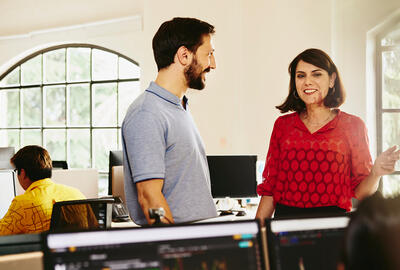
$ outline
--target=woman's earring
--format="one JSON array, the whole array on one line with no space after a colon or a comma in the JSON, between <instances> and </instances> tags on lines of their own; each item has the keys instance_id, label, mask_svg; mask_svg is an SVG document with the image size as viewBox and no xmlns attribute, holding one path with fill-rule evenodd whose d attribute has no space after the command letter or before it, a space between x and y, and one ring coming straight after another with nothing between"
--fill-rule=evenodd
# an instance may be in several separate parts
<instances>
[{"instance_id":1,"label":"woman's earring","mask_svg":"<svg viewBox=\"0 0 400 270\"><path fill-rule=\"evenodd\" d=\"M293 91L293 95L295 99L299 99L299 97L297 93L297 91Z\"/></svg>"}]
</instances>

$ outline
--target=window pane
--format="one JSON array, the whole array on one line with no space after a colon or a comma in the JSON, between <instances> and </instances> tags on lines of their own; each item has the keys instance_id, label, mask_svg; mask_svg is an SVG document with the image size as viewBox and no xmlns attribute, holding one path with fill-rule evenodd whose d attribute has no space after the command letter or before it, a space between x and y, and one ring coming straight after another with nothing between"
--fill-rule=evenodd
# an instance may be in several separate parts
<instances>
[{"instance_id":1,"label":"window pane","mask_svg":"<svg viewBox=\"0 0 400 270\"><path fill-rule=\"evenodd\" d=\"M4 117L0 117L0 127L19 127L19 90L0 90L0 115L6 116Z\"/></svg>"},{"instance_id":2,"label":"window pane","mask_svg":"<svg viewBox=\"0 0 400 270\"><path fill-rule=\"evenodd\" d=\"M67 131L68 143L69 147L68 148L68 163L70 168L91 168L90 153L90 129L70 129Z\"/></svg>"},{"instance_id":3,"label":"window pane","mask_svg":"<svg viewBox=\"0 0 400 270\"><path fill-rule=\"evenodd\" d=\"M90 80L90 54L91 48L67 48L67 81L86 81Z\"/></svg>"},{"instance_id":4,"label":"window pane","mask_svg":"<svg viewBox=\"0 0 400 270\"><path fill-rule=\"evenodd\" d=\"M44 138L44 146L48 151L52 160L66 160L66 130L64 129L47 129L43 131Z\"/></svg>"},{"instance_id":5,"label":"window pane","mask_svg":"<svg viewBox=\"0 0 400 270\"><path fill-rule=\"evenodd\" d=\"M65 118L65 87L44 87L45 100L44 107L45 107L44 124L46 126L65 126L66 121Z\"/></svg>"},{"instance_id":6,"label":"window pane","mask_svg":"<svg viewBox=\"0 0 400 270\"><path fill-rule=\"evenodd\" d=\"M21 133L21 147L28 145L42 145L41 135L42 137L41 130L39 129L29 129L27 130L22 130Z\"/></svg>"},{"instance_id":7,"label":"window pane","mask_svg":"<svg viewBox=\"0 0 400 270\"><path fill-rule=\"evenodd\" d=\"M99 173L99 181L98 185L99 187L99 197L103 196L107 196L108 194L108 174L103 173Z\"/></svg>"},{"instance_id":8,"label":"window pane","mask_svg":"<svg viewBox=\"0 0 400 270\"><path fill-rule=\"evenodd\" d=\"M68 124L74 126L90 126L90 89L89 84L84 84L80 85L68 86L68 98L69 102L68 109Z\"/></svg>"},{"instance_id":9,"label":"window pane","mask_svg":"<svg viewBox=\"0 0 400 270\"><path fill-rule=\"evenodd\" d=\"M21 125L25 127L41 126L42 122L41 115L41 93L40 88L27 88L21 90L22 98L22 104L21 113L22 117L21 121Z\"/></svg>"},{"instance_id":10,"label":"window pane","mask_svg":"<svg viewBox=\"0 0 400 270\"><path fill-rule=\"evenodd\" d=\"M41 67L42 56L38 55L21 65L21 76L22 78L21 83L22 85L35 84L40 84L42 81L42 65Z\"/></svg>"},{"instance_id":11,"label":"window pane","mask_svg":"<svg viewBox=\"0 0 400 270\"><path fill-rule=\"evenodd\" d=\"M400 175L385 175L387 176L383 176L383 187L382 192L385 197L389 197L394 195L398 195L400 192Z\"/></svg>"},{"instance_id":12,"label":"window pane","mask_svg":"<svg viewBox=\"0 0 400 270\"><path fill-rule=\"evenodd\" d=\"M383 144L383 151L384 151L388 148L393 146L394 145L399 145L400 147L400 113L384 113L383 116L382 120L383 120L382 126ZM397 169L400 170L400 168Z\"/></svg>"},{"instance_id":13,"label":"window pane","mask_svg":"<svg viewBox=\"0 0 400 270\"><path fill-rule=\"evenodd\" d=\"M118 134L117 129L94 129L92 134L93 146L93 154L94 162L93 166L99 170L99 171L108 172L108 168L109 150L117 148L117 138Z\"/></svg>"},{"instance_id":14,"label":"window pane","mask_svg":"<svg viewBox=\"0 0 400 270\"><path fill-rule=\"evenodd\" d=\"M18 148L19 150L19 130L0 130L0 145L3 146L13 146L17 152Z\"/></svg>"},{"instance_id":15,"label":"window pane","mask_svg":"<svg viewBox=\"0 0 400 270\"><path fill-rule=\"evenodd\" d=\"M117 74L118 68L118 56L115 54L100 50L94 49L93 48L92 54L93 60L93 64L92 68L93 72L93 80L106 80L117 79L118 73Z\"/></svg>"},{"instance_id":16,"label":"window pane","mask_svg":"<svg viewBox=\"0 0 400 270\"><path fill-rule=\"evenodd\" d=\"M140 83L138 82L125 82L123 83L119 83L118 88L118 113L119 125L121 125L127 111L130 105L137 97L140 93Z\"/></svg>"},{"instance_id":17,"label":"window pane","mask_svg":"<svg viewBox=\"0 0 400 270\"><path fill-rule=\"evenodd\" d=\"M17 67L2 79L0 83L0 86L12 86L19 85L20 81L20 67Z\"/></svg>"},{"instance_id":18,"label":"window pane","mask_svg":"<svg viewBox=\"0 0 400 270\"><path fill-rule=\"evenodd\" d=\"M131 62L125 59L126 58L119 57L119 78L121 79L125 79L140 78L140 67Z\"/></svg>"},{"instance_id":19,"label":"window pane","mask_svg":"<svg viewBox=\"0 0 400 270\"><path fill-rule=\"evenodd\" d=\"M44 82L64 82L65 80L65 49L61 49L49 52L48 52L43 55L44 67Z\"/></svg>"},{"instance_id":20,"label":"window pane","mask_svg":"<svg viewBox=\"0 0 400 270\"><path fill-rule=\"evenodd\" d=\"M396 108L399 109L400 107L400 51L390 51L382 53L382 67L383 85L382 96L383 108L388 109Z\"/></svg>"},{"instance_id":21,"label":"window pane","mask_svg":"<svg viewBox=\"0 0 400 270\"><path fill-rule=\"evenodd\" d=\"M93 85L93 102L94 106L93 117L93 126L117 126L117 94L116 89L117 83L109 83L107 84L97 84Z\"/></svg>"}]
</instances>

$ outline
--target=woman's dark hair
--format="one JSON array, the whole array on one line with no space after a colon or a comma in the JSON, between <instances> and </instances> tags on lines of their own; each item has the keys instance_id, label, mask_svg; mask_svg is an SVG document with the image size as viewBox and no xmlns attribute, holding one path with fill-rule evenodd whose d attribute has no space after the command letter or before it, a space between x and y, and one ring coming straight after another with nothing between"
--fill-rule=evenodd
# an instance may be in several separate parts
<instances>
[{"instance_id":1,"label":"woman's dark hair","mask_svg":"<svg viewBox=\"0 0 400 270\"><path fill-rule=\"evenodd\" d=\"M297 56L290 64L288 70L290 77L289 89L289 93L284 103L275 107L283 113L290 111L300 112L304 111L306 107L304 102L299 98L296 89L296 85L295 81L296 77L296 69L299 62L301 60L308 63L318 67L328 72L329 76L336 72L336 78L334 83L334 87L329 89L328 93L324 101L324 105L330 108L335 108L340 106L344 102L345 98L345 91L341 81L339 73L336 66L331 59L328 54L318 49L311 48L304 51Z\"/></svg>"},{"instance_id":2,"label":"woman's dark hair","mask_svg":"<svg viewBox=\"0 0 400 270\"><path fill-rule=\"evenodd\" d=\"M182 46L186 47L190 51L194 53L196 52L198 47L202 44L204 35L215 33L214 27L208 23L194 18L183 18L177 17L165 22L159 28L152 41L153 51L158 70L160 70L168 66L174 62L174 57L178 49Z\"/></svg>"},{"instance_id":3,"label":"woman's dark hair","mask_svg":"<svg viewBox=\"0 0 400 270\"><path fill-rule=\"evenodd\" d=\"M376 194L362 201L353 216L346 231L343 262L346 270L359 270L363 269L384 270L400 269L400 258L399 254L400 242L400 196L384 199L381 194L377 192Z\"/></svg>"},{"instance_id":4,"label":"woman's dark hair","mask_svg":"<svg viewBox=\"0 0 400 270\"><path fill-rule=\"evenodd\" d=\"M46 178L50 178L52 174L52 162L49 154L47 150L39 146L35 145L30 145L24 147L17 152L10 160L10 161L15 167L20 175L21 169L24 169L27 177L32 181L35 181Z\"/></svg>"}]
</instances>

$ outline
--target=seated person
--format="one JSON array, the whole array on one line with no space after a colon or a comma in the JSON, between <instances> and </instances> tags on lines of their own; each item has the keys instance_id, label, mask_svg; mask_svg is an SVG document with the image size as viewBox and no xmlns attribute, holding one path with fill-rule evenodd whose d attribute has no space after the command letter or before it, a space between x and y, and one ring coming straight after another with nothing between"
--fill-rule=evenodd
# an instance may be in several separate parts
<instances>
[{"instance_id":1,"label":"seated person","mask_svg":"<svg viewBox=\"0 0 400 270\"><path fill-rule=\"evenodd\" d=\"M56 202L60 201L85 199L85 196L78 190L74 188L52 182L50 178L52 174L52 162L48 152L40 146L30 145L21 149L11 158L10 162L16 169L19 182L22 187L26 192L22 195L16 196L13 200L6 214L0 221L0 235L4 235L28 233L38 233L49 229L53 205Z\"/></svg>"},{"instance_id":2,"label":"seated person","mask_svg":"<svg viewBox=\"0 0 400 270\"><path fill-rule=\"evenodd\" d=\"M400 258L399 254L400 242L400 196L384 199L380 193L376 194L363 200L352 217L346 232L345 240L343 264L339 265L338 269L355 270L362 269L383 270L400 269Z\"/></svg>"}]
</instances>

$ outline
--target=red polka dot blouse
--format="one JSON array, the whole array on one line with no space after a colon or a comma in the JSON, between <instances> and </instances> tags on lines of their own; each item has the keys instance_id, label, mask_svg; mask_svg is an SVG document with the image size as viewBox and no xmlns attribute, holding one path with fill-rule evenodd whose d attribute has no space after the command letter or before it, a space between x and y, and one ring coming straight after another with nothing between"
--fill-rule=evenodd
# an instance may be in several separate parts
<instances>
[{"instance_id":1,"label":"red polka dot blouse","mask_svg":"<svg viewBox=\"0 0 400 270\"><path fill-rule=\"evenodd\" d=\"M337 110L337 116L319 130L311 134L300 118L298 113L292 113L279 117L275 122L266 159L266 164L263 174L263 182L257 188L258 194L262 196L273 196L274 202L289 206L306 207L337 206L350 212L352 206L351 199L358 184L369 175L372 165L366 128L364 122L358 117Z\"/></svg>"}]
</instances>

